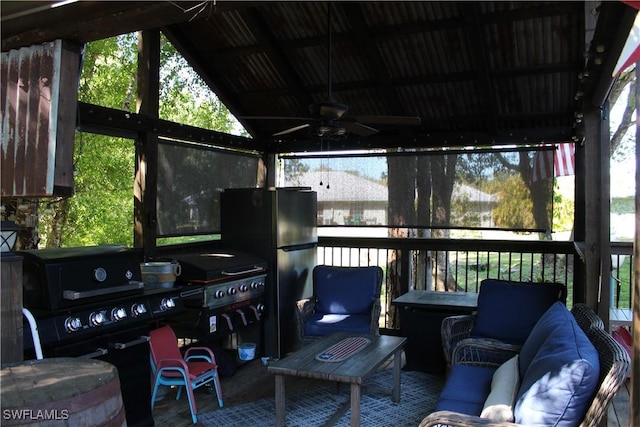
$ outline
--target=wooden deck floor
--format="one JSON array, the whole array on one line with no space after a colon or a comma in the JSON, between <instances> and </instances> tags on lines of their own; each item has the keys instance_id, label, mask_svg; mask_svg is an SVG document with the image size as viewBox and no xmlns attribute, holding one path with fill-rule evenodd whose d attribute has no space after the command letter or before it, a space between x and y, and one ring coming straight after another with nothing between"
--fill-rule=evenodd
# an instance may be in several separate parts
<instances>
[{"instance_id":1,"label":"wooden deck floor","mask_svg":"<svg viewBox=\"0 0 640 427\"><path fill-rule=\"evenodd\" d=\"M221 379L225 407L228 407L265 398L274 398L274 376L268 373L265 367L262 367L259 360L254 360L238 368L233 376ZM156 426L163 426L184 427L193 426L186 397L183 395L179 401L175 401L175 391L170 391L163 400L157 402L153 412ZM608 427L629 427L630 386L628 381L620 390L609 409L608 414ZM195 392L195 397L199 413L205 413L218 409L217 399L205 390L200 389ZM316 380L297 378L287 378L287 392L293 391L312 386Z\"/></svg>"},{"instance_id":2,"label":"wooden deck floor","mask_svg":"<svg viewBox=\"0 0 640 427\"><path fill-rule=\"evenodd\" d=\"M622 387L614 398L613 403L609 408L608 413L608 426L613 427L627 427L631 426L630 421L630 382L628 379L623 387Z\"/></svg>"}]
</instances>

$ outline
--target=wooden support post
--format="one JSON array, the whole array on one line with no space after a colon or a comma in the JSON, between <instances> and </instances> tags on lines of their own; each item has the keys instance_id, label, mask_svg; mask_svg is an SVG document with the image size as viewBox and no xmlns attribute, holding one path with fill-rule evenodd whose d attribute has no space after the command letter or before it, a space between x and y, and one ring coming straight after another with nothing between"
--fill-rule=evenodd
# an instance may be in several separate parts
<instances>
[{"instance_id":1,"label":"wooden support post","mask_svg":"<svg viewBox=\"0 0 640 427\"><path fill-rule=\"evenodd\" d=\"M156 201L157 189L158 136L156 132L148 131L140 134L136 146L136 171L134 189L134 247L144 247L145 256L154 255L156 249L157 221ZM138 71L138 98L137 103L138 113L157 119L159 115L159 79L160 57L160 34L159 29L140 31L138 42L139 46Z\"/></svg>"}]
</instances>

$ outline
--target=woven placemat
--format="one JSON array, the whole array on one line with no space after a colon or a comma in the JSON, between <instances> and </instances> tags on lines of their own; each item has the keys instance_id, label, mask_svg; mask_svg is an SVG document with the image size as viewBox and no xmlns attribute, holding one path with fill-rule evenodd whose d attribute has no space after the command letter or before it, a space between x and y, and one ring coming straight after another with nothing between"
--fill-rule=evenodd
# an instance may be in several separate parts
<instances>
[{"instance_id":1,"label":"woven placemat","mask_svg":"<svg viewBox=\"0 0 640 427\"><path fill-rule=\"evenodd\" d=\"M370 343L370 339L363 337L348 337L333 345L315 356L315 360L326 362L338 362L342 361L356 353L362 349Z\"/></svg>"}]
</instances>

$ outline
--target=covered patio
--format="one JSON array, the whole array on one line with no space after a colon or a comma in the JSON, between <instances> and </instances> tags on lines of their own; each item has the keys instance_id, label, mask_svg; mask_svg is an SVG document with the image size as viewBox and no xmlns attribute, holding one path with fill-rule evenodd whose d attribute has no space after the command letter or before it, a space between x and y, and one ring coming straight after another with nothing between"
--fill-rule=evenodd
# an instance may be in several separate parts
<instances>
[{"instance_id":1,"label":"covered patio","mask_svg":"<svg viewBox=\"0 0 640 427\"><path fill-rule=\"evenodd\" d=\"M385 223L386 238L321 236L319 244L327 261L341 251L371 259L370 248L421 254L431 251L466 253L505 253L515 246L519 254L567 255L573 286L569 301L588 303L609 326L610 307L614 306L609 272L615 268L615 257L620 254L633 257L634 349L633 372L630 384L630 423L640 423L634 403L640 395L639 320L637 187L634 247L612 245L610 238L610 185L609 94L616 77L613 72L638 10L625 2L261 2L2 2L2 53L60 39L78 60L81 44L139 30L138 94L136 111L126 111L80 102L71 104L71 119L58 123L59 131L72 134L76 131L134 138L137 152L134 242L148 258L172 252L158 243L157 208L159 169L158 143L170 140L233 151L253 156L259 163L258 185L279 186L278 162L313 155L330 159L376 149L402 169L410 156L463 152L473 146L480 151L554 149L557 143L575 144L575 214L572 240L565 242L420 238L406 239L410 229L431 229L421 221ZM239 137L161 119L158 112L161 33L181 53L248 132L251 137ZM64 197L73 192L72 167L73 138L62 140L55 172L58 182L45 197ZM31 175L39 165L28 162L12 176L2 176L3 197L30 197L34 194L15 192L13 183ZM429 289L430 283L401 275L400 289ZM408 256L397 264L398 271L409 271ZM384 328L395 329L393 321L384 320ZM3 170L6 143L3 136Z\"/></svg>"}]
</instances>

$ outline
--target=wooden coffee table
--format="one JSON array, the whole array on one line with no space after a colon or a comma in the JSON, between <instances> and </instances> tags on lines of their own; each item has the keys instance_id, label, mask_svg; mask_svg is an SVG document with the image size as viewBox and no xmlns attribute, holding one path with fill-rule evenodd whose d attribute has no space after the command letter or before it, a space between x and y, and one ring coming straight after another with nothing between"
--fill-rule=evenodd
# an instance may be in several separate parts
<instances>
[{"instance_id":1,"label":"wooden coffee table","mask_svg":"<svg viewBox=\"0 0 640 427\"><path fill-rule=\"evenodd\" d=\"M394 357L393 367L394 377L391 396L393 402L400 402L400 392L401 353L406 337L363 335L344 333L338 333L323 338L282 359L269 365L268 371L275 374L276 425L280 427L285 426L285 375L300 377L311 378L350 384L351 426L360 426L360 406L361 388L363 381L392 356ZM350 337L364 337L370 340L369 344L343 360L335 362L317 360L316 356L331 347ZM337 417L332 417L331 422L335 421Z\"/></svg>"}]
</instances>

